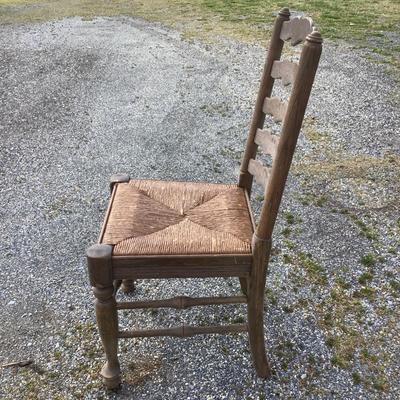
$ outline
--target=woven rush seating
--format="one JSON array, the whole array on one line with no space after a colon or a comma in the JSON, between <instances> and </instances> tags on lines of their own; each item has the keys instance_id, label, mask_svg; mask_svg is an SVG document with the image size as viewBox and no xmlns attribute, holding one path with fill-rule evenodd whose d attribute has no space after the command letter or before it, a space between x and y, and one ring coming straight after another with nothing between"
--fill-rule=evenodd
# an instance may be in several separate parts
<instances>
[{"instance_id":1,"label":"woven rush seating","mask_svg":"<svg viewBox=\"0 0 400 400\"><path fill-rule=\"evenodd\" d=\"M113 254L117 256L139 255L208 254L236 254L251 253L251 241L253 229L245 191L237 185L143 180L130 180L129 182L117 184L111 200L109 213L101 240L103 244L113 245Z\"/></svg>"}]
</instances>

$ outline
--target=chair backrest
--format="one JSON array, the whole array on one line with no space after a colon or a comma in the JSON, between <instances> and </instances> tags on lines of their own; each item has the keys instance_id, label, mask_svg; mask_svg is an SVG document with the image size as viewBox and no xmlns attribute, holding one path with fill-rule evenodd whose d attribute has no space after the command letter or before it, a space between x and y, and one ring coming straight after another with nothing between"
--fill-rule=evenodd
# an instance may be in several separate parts
<instances>
[{"instance_id":1,"label":"chair backrest","mask_svg":"<svg viewBox=\"0 0 400 400\"><path fill-rule=\"evenodd\" d=\"M301 17L290 18L289 9L285 8L279 12L275 23L262 77L259 91L240 171L239 186L245 188L250 195L254 177L257 182L265 187L264 199L259 222L255 234L259 239L266 240L270 239L272 234L287 177L292 160L318 64L322 48L322 37L313 27L311 18ZM286 60L281 60L283 45L287 39L294 46L304 41L299 64ZM275 79L281 79L284 85L293 84L289 100L285 102L276 97L271 97ZM272 115L274 122L282 122L280 135L274 135L269 129L263 129L266 114ZM265 153L272 157L272 167L266 167L259 161L255 159L258 147Z\"/></svg>"}]
</instances>

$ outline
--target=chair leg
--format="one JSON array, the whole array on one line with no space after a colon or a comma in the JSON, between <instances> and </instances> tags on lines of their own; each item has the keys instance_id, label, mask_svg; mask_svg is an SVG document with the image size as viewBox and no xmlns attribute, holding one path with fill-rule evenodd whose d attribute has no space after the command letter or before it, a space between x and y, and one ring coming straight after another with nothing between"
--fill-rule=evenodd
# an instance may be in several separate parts
<instances>
[{"instance_id":1,"label":"chair leg","mask_svg":"<svg viewBox=\"0 0 400 400\"><path fill-rule=\"evenodd\" d=\"M122 285L121 288L124 293L131 293L135 291L135 286L134 282L136 281L129 279L125 279L122 281Z\"/></svg>"},{"instance_id":2,"label":"chair leg","mask_svg":"<svg viewBox=\"0 0 400 400\"><path fill-rule=\"evenodd\" d=\"M249 280L246 278L239 278L241 290L243 294L247 296L248 294L248 288Z\"/></svg>"},{"instance_id":3,"label":"chair leg","mask_svg":"<svg viewBox=\"0 0 400 400\"><path fill-rule=\"evenodd\" d=\"M122 284L122 280L115 280L113 281L114 291L114 295L115 297L117 293L119 288L120 288Z\"/></svg>"},{"instance_id":4,"label":"chair leg","mask_svg":"<svg viewBox=\"0 0 400 400\"><path fill-rule=\"evenodd\" d=\"M120 383L120 367L117 355L118 349L118 323L115 299L113 295L113 288L112 286L108 288L94 288L94 293L96 297L96 315L98 327L100 335L106 355L107 360L101 371L104 383L108 389L114 389L118 387Z\"/></svg>"},{"instance_id":5,"label":"chair leg","mask_svg":"<svg viewBox=\"0 0 400 400\"><path fill-rule=\"evenodd\" d=\"M120 367L117 354L118 350L118 318L114 293L114 287L112 277L112 266L111 261L112 247L107 245L94 245L88 249L87 254L88 266L90 279L96 299L95 304L97 321L99 332L106 355L107 360L101 371L104 383L108 389L114 389L118 387L120 383Z\"/></svg>"},{"instance_id":6,"label":"chair leg","mask_svg":"<svg viewBox=\"0 0 400 400\"><path fill-rule=\"evenodd\" d=\"M254 236L253 239L253 264L250 279L250 286L248 296L248 322L249 338L252 355L255 368L259 377L266 378L270 376L271 372L266 355L264 337L264 323L263 319L265 282L266 276L266 255L269 250L267 245L271 242L264 241Z\"/></svg>"}]
</instances>

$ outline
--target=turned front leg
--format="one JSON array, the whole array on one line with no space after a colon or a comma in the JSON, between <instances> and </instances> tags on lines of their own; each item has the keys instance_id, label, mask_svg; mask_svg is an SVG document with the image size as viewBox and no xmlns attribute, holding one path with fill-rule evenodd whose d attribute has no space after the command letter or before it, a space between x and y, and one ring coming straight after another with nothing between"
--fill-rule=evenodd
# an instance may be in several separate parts
<instances>
[{"instance_id":1,"label":"turned front leg","mask_svg":"<svg viewBox=\"0 0 400 400\"><path fill-rule=\"evenodd\" d=\"M95 302L97 325L105 352L107 360L101 371L104 382L107 388L112 389L117 388L120 383L120 367L117 354L118 352L118 318L114 293L115 293L112 276L112 264L111 260L112 250L112 246L96 244L88 249L87 254L88 267L90 280L96 300Z\"/></svg>"}]
</instances>

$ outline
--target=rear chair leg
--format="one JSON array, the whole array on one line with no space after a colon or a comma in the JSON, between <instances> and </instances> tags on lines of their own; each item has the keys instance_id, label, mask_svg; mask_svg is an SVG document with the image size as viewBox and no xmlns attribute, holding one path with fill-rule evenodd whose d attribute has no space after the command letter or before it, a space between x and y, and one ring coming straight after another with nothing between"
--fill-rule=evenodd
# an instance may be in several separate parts
<instances>
[{"instance_id":1,"label":"rear chair leg","mask_svg":"<svg viewBox=\"0 0 400 400\"><path fill-rule=\"evenodd\" d=\"M239 278L241 290L244 295L247 296L248 294L248 290L249 280L250 279L241 277L242 278Z\"/></svg>"},{"instance_id":2,"label":"rear chair leg","mask_svg":"<svg viewBox=\"0 0 400 400\"><path fill-rule=\"evenodd\" d=\"M111 260L112 246L106 245L98 244L90 247L87 251L87 256L89 275L93 291L96 298L95 305L97 322L100 335L105 352L107 360L101 371L101 375L105 384L108 389L114 389L118 387L120 383L120 367L117 355L118 349L118 320L112 275L112 265Z\"/></svg>"},{"instance_id":3,"label":"rear chair leg","mask_svg":"<svg viewBox=\"0 0 400 400\"><path fill-rule=\"evenodd\" d=\"M250 279L248 298L248 324L249 338L252 355L255 368L259 377L266 378L270 376L271 372L266 356L264 337L264 323L263 319L264 301L265 282L266 276L266 262L268 258L271 242L262 240L253 235L253 264Z\"/></svg>"},{"instance_id":4,"label":"rear chair leg","mask_svg":"<svg viewBox=\"0 0 400 400\"><path fill-rule=\"evenodd\" d=\"M122 285L121 288L124 293L131 293L135 291L135 281L130 279L125 279L122 281Z\"/></svg>"}]
</instances>

